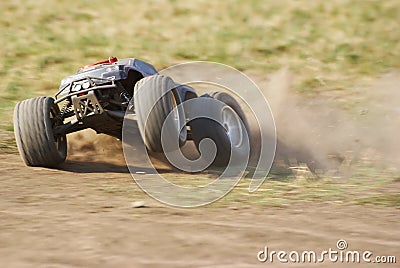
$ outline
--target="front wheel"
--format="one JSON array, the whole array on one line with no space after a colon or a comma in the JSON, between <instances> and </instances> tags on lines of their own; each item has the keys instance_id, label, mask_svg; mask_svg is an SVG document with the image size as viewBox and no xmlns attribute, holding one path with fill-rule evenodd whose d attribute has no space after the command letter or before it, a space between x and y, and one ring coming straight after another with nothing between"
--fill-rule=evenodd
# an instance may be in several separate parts
<instances>
[{"instance_id":1,"label":"front wheel","mask_svg":"<svg viewBox=\"0 0 400 268\"><path fill-rule=\"evenodd\" d=\"M53 128L62 124L62 120L58 118L60 112L58 106L54 103L54 99L50 97L38 97L18 102L14 110L14 131L18 149L21 156L27 166L32 166L53 167L65 161L67 153L67 144L66 135L54 135Z\"/></svg>"},{"instance_id":2,"label":"front wheel","mask_svg":"<svg viewBox=\"0 0 400 268\"><path fill-rule=\"evenodd\" d=\"M168 132L167 136L174 137L178 137L179 146L181 146L186 142L187 134L185 120L186 120L184 111L182 106L178 106L182 102L181 97L176 89L176 85L170 77L162 75L155 75L146 77L137 82L134 89L134 104L140 133L145 144L148 149L153 152L163 152L163 148L161 140L161 136L164 123L168 115L172 112L172 118L171 125L166 128Z\"/></svg>"}]
</instances>

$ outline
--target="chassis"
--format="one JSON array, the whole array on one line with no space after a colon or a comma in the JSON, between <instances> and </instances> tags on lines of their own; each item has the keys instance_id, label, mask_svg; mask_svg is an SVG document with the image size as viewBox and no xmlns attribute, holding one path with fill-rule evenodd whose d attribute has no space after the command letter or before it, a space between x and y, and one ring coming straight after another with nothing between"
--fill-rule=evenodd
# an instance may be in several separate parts
<instances>
[{"instance_id":1,"label":"chassis","mask_svg":"<svg viewBox=\"0 0 400 268\"><path fill-rule=\"evenodd\" d=\"M88 128L92 128L98 133L103 133L121 139L123 121L127 108L137 114L140 133L149 151L162 152L160 138L162 124L168 114L178 105L186 100L198 97L194 89L186 85L175 84L171 78L159 74L153 66L141 60L131 58L119 60L113 56L106 60L82 67L76 74L67 77L62 80L59 90L54 97L38 97L18 102L14 110L14 127L17 144L21 157L28 166L35 166L54 167L65 161L67 153L67 134ZM176 114L187 123L183 129L178 129L179 142L180 146L192 138L198 149L201 139L210 138L217 144L217 156L212 164L219 165L226 165L229 160L232 140L243 134L238 117L247 125L246 119L238 103L229 94L222 92L211 92L200 97L213 98L222 101L229 109L228 122L224 122L223 126L211 120L201 119L189 120L184 112ZM147 87L140 96L136 97L135 92L141 86ZM147 103L158 103L159 109L155 109ZM148 122L142 117L148 114L148 118Z\"/></svg>"},{"instance_id":2,"label":"chassis","mask_svg":"<svg viewBox=\"0 0 400 268\"><path fill-rule=\"evenodd\" d=\"M85 66L80 69L77 74L68 77L62 80L59 91L56 95L56 104L63 102L60 117L64 119L71 117L75 117L73 121L62 125L55 128L55 134L66 134L87 128L92 128L98 133L104 133L120 139L123 119L127 108L133 96L136 83L143 78L159 74L152 65L137 59L127 59L119 60L111 57L108 60ZM179 95L182 100L190 98L197 97L196 93L191 87L185 86L178 86L177 89Z\"/></svg>"}]
</instances>

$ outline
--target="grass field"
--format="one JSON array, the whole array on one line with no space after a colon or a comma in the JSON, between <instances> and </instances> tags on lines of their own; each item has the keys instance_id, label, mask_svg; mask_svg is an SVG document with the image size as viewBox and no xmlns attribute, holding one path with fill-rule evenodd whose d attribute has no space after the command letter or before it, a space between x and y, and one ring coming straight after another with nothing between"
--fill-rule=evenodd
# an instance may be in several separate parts
<instances>
[{"instance_id":1,"label":"grass field","mask_svg":"<svg viewBox=\"0 0 400 268\"><path fill-rule=\"evenodd\" d=\"M17 0L0 2L0 33L0 127L4 132L12 131L12 110L17 101L39 95L54 95L62 78L73 73L82 65L103 59L112 55L120 58L135 57L148 61L158 69L182 62L196 60L215 61L230 65L243 71L263 76L287 66L296 77L292 90L300 94L318 96L323 92L352 94L355 89L362 88L382 74L400 68L400 42L399 25L400 3L396 0L375 1L369 0L295 1L286 0L276 1L239 0L219 1L155 1L88 1ZM393 172L370 167L367 163L356 176L345 182L338 182L330 177L315 181L311 175L298 174L286 179L279 176L271 182L267 188L253 196L252 202L282 205L299 200L347 201L365 203L382 204L399 207L399 192L380 193L396 180ZM0 144L0 150L8 152L13 150L13 140L5 137ZM225 199L245 201L246 197L239 188ZM355 192L360 193L350 200L349 195Z\"/></svg>"},{"instance_id":2,"label":"grass field","mask_svg":"<svg viewBox=\"0 0 400 268\"><path fill-rule=\"evenodd\" d=\"M342 0L305 2L301 1L233 1L135 1L85 1L18 0L1 2L0 32L2 48L0 52L0 118L3 128L10 129L11 118L10 113L16 101L32 96L53 94L61 78L74 72L82 65L113 55L120 57L137 57L151 62L159 69L180 62L194 60L209 60L224 63L245 71L251 70L267 73L287 65L299 77L294 88L305 92L317 92L321 90L350 90L389 70L400 67L400 36L398 32L400 5L397 0L375 1L350 1Z\"/></svg>"}]
</instances>

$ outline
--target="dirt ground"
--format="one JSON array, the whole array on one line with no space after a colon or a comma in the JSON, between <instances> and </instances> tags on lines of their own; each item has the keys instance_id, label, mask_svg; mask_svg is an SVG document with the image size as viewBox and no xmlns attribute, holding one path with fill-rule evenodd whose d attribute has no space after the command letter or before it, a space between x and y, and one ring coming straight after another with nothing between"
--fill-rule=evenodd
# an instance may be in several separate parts
<instances>
[{"instance_id":1,"label":"dirt ground","mask_svg":"<svg viewBox=\"0 0 400 268\"><path fill-rule=\"evenodd\" d=\"M257 262L257 253L267 245L269 250L299 251L312 250L319 252L330 249L337 250L336 243L340 238L348 242L347 250L370 251L376 256L396 256L398 264L385 264L390 267L397 267L400 260L400 215L398 209L368 205L363 206L316 202L303 202L283 207L222 203L194 209L177 209L162 205L144 194L135 184L125 165L120 144L106 139L88 143L87 137L76 135L70 145L67 162L59 169L31 168L26 167L16 152L0 152L0 267L7 267L268 267L285 267L291 265L287 263L280 263L275 259L274 264ZM349 264L332 263L327 258L324 263L312 264L321 267L348 267ZM384 267L384 264L369 263L367 267ZM307 263L296 263L293 267L310 267ZM169 170L169 175L176 175ZM362 262L358 267L364 267Z\"/></svg>"},{"instance_id":2,"label":"dirt ground","mask_svg":"<svg viewBox=\"0 0 400 268\"><path fill-rule=\"evenodd\" d=\"M271 250L301 251L306 250L322 251L331 248L335 250L337 240L346 239L349 250L370 250L375 255L396 255L400 246L400 217L397 209L369 206L350 206L320 203L301 203L285 208L237 205L211 206L194 209L177 209L162 205L139 191L123 163L118 162L123 154L115 154L116 163L103 163L100 158L83 161L79 154L72 154L61 170L25 167L17 154L0 154L0 262L2 267L254 267L285 267L289 265L276 262L259 263L256 254L266 246ZM349 266L327 261L316 266L323 267ZM295 267L308 267L310 264L295 264ZM368 267L379 267L383 264L369 264ZM388 267L397 267L392 264Z\"/></svg>"}]
</instances>

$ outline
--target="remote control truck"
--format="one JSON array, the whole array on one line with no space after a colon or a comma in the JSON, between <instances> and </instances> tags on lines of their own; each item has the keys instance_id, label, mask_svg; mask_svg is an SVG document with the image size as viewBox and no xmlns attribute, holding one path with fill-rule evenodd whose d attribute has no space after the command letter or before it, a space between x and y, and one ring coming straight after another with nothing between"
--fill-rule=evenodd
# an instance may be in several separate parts
<instances>
[{"instance_id":1,"label":"remote control truck","mask_svg":"<svg viewBox=\"0 0 400 268\"><path fill-rule=\"evenodd\" d=\"M156 152L162 152L161 138L161 129L166 118L171 111L175 110L174 118L176 122L180 146L188 140L193 140L198 150L200 141L205 138L213 139L217 147L217 154L213 164L218 166L222 166L228 163L231 153L230 147L242 146L243 132L247 130L240 125L240 120L247 126L246 118L237 101L230 95L224 92L212 92L199 97L194 89L190 86L176 84L171 77L159 74L153 66L141 60L130 58L119 60L113 56L108 59L82 67L76 74L67 77L62 80L58 91L54 97L37 97L21 101L16 104L14 111L14 129L16 141L20 155L27 166L55 167L65 161L67 154L67 134L90 128L99 133L103 133L121 139L123 122L127 108L135 113L140 134L148 150ZM223 124L219 124L212 120L199 118L190 121L185 112L180 109L175 109L180 103L193 98L213 98L225 103L225 107L220 111ZM143 94L135 94L136 90L143 86ZM181 122L184 122L184 128L180 128ZM143 115L148 115L146 123Z\"/></svg>"}]
</instances>

